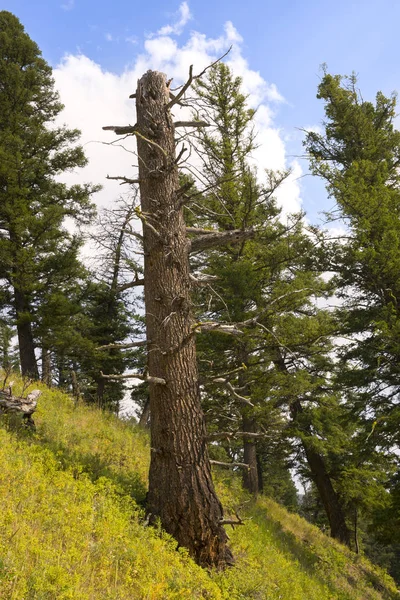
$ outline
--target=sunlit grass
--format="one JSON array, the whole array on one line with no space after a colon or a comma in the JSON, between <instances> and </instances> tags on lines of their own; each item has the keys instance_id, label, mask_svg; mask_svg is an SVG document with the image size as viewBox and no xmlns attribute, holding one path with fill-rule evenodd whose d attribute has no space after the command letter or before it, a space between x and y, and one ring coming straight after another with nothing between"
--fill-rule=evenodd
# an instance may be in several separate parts
<instances>
[{"instance_id":1,"label":"sunlit grass","mask_svg":"<svg viewBox=\"0 0 400 600\"><path fill-rule=\"evenodd\" d=\"M176 543L162 531L146 527L140 505L145 496L149 455L149 441L146 433L96 409L76 404L61 392L43 388L36 417L37 432L32 434L9 424L4 418L0 433L0 598L6 600L192 599L269 599L308 600L396 598L396 590L392 581L366 561L353 555L296 515L292 515L269 499L250 500L240 489L239 481L231 474L215 473L218 492L228 513L240 507L247 524L228 530L230 542L236 558L236 566L222 573L208 572L197 567L183 549L176 551Z\"/></svg>"}]
</instances>

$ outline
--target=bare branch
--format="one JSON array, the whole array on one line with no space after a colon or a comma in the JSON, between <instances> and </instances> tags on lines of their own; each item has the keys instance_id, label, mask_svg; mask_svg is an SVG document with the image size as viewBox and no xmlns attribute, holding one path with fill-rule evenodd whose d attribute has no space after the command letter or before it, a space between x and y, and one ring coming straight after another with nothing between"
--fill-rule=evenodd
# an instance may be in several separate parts
<instances>
[{"instance_id":1,"label":"bare branch","mask_svg":"<svg viewBox=\"0 0 400 600\"><path fill-rule=\"evenodd\" d=\"M137 132L137 124L133 125L123 126L106 126L102 127L103 130L116 132L115 133L118 135L122 135L133 134Z\"/></svg>"},{"instance_id":2,"label":"bare branch","mask_svg":"<svg viewBox=\"0 0 400 600\"><path fill-rule=\"evenodd\" d=\"M205 68L199 75L193 76L193 65L190 65L189 70L189 76L187 81L182 87L179 92L176 96L172 97L171 101L167 104L167 108L171 109L175 104L179 104L181 99L194 80L201 78L207 70L211 68L223 59L231 50L232 46L222 55L222 56L212 63Z\"/></svg>"},{"instance_id":3,"label":"bare branch","mask_svg":"<svg viewBox=\"0 0 400 600\"><path fill-rule=\"evenodd\" d=\"M193 331L199 332L210 331L216 331L222 333L233 335L242 335L243 333L241 330L237 329L235 325L209 321L211 322L198 322L192 326Z\"/></svg>"},{"instance_id":4,"label":"bare branch","mask_svg":"<svg viewBox=\"0 0 400 600\"><path fill-rule=\"evenodd\" d=\"M223 432L217 432L211 433L206 436L206 440L209 441L221 439L229 439L244 438L253 439L264 438L268 435L266 433L246 432L240 431L232 432L227 431Z\"/></svg>"},{"instance_id":5,"label":"bare branch","mask_svg":"<svg viewBox=\"0 0 400 600\"><path fill-rule=\"evenodd\" d=\"M247 470L251 469L250 468L249 464L243 463L228 463L214 460L210 460L210 463L214 465L220 466L228 468L243 468Z\"/></svg>"},{"instance_id":6,"label":"bare branch","mask_svg":"<svg viewBox=\"0 0 400 600\"><path fill-rule=\"evenodd\" d=\"M171 109L175 104L179 103L181 99L184 95L186 91L190 86L192 84L193 78L193 65L190 65L189 70L189 75L188 79L179 92L175 97L173 97L167 105L166 108Z\"/></svg>"},{"instance_id":7,"label":"bare branch","mask_svg":"<svg viewBox=\"0 0 400 600\"><path fill-rule=\"evenodd\" d=\"M232 519L222 519L220 520L220 524L225 525L231 525L234 530L234 528L235 525L243 525L245 524L245 520L241 518L237 511L235 511L236 520Z\"/></svg>"},{"instance_id":8,"label":"bare branch","mask_svg":"<svg viewBox=\"0 0 400 600\"><path fill-rule=\"evenodd\" d=\"M166 151L158 144L152 140L151 140L142 134L135 130L135 135L143 140L149 144L155 147L159 150L160 150L163 156L163 162L164 168L168 168L168 157Z\"/></svg>"},{"instance_id":9,"label":"bare branch","mask_svg":"<svg viewBox=\"0 0 400 600\"><path fill-rule=\"evenodd\" d=\"M136 279L132 281L121 285L117 288L117 292L120 293L127 290L128 289L139 286L143 286L145 281L144 279Z\"/></svg>"},{"instance_id":10,"label":"bare branch","mask_svg":"<svg viewBox=\"0 0 400 600\"><path fill-rule=\"evenodd\" d=\"M255 232L252 228L247 230L231 230L215 233L209 233L204 235L200 235L190 241L190 252L201 252L208 249L222 245L238 243L254 237Z\"/></svg>"},{"instance_id":11,"label":"bare branch","mask_svg":"<svg viewBox=\"0 0 400 600\"><path fill-rule=\"evenodd\" d=\"M210 285L208 284L219 279L219 277L215 275L203 274L201 273L196 275L190 274L189 276L192 282L196 285L202 286L205 285Z\"/></svg>"},{"instance_id":12,"label":"bare branch","mask_svg":"<svg viewBox=\"0 0 400 600\"><path fill-rule=\"evenodd\" d=\"M112 380L119 380L130 379L134 378L151 383L162 385L166 385L166 381L164 379L147 375L144 375L140 373L135 373L119 375L107 375L100 371L101 377L105 379Z\"/></svg>"},{"instance_id":13,"label":"bare branch","mask_svg":"<svg viewBox=\"0 0 400 600\"><path fill-rule=\"evenodd\" d=\"M198 120L200 121L180 121L174 122L174 126L175 128L184 127L189 127L200 128L212 126L210 124L205 121Z\"/></svg>"},{"instance_id":14,"label":"bare branch","mask_svg":"<svg viewBox=\"0 0 400 600\"><path fill-rule=\"evenodd\" d=\"M101 346L96 348L96 350L115 349L127 349L135 347L141 347L147 345L147 340L142 340L144 341L140 341L124 344L113 343Z\"/></svg>"},{"instance_id":15,"label":"bare branch","mask_svg":"<svg viewBox=\"0 0 400 600\"><path fill-rule=\"evenodd\" d=\"M106 179L111 180L120 180L121 182L120 186L121 185L126 184L139 184L141 180L137 179L130 179L123 176L111 176L107 175L106 178Z\"/></svg>"},{"instance_id":16,"label":"bare branch","mask_svg":"<svg viewBox=\"0 0 400 600\"><path fill-rule=\"evenodd\" d=\"M214 229L210 229L193 227L186 227L186 232L190 234L199 235L208 235L212 234L221 233Z\"/></svg>"},{"instance_id":17,"label":"bare branch","mask_svg":"<svg viewBox=\"0 0 400 600\"><path fill-rule=\"evenodd\" d=\"M230 382L223 378L216 378L211 381L214 383L221 384L225 386L234 398L242 403L252 407L254 407L254 404L247 398L237 393L237 392Z\"/></svg>"}]
</instances>

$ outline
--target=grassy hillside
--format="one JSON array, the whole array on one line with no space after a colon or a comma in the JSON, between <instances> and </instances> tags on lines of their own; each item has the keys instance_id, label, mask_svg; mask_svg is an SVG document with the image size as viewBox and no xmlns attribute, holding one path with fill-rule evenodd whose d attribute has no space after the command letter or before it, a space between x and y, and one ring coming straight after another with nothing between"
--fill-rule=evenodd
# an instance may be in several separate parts
<instances>
[{"instance_id":1,"label":"grassy hillside","mask_svg":"<svg viewBox=\"0 0 400 600\"><path fill-rule=\"evenodd\" d=\"M228 530L237 565L223 573L203 571L193 563L184 550L177 550L174 541L160 529L146 527L140 503L144 499L149 456L149 442L146 433L97 410L78 405L59 391L50 391L44 388L36 416L37 431L34 435L20 430L3 418L0 428L0 600L41 600L228 599L232 600L269 599L307 600L356 599L364 600L398 598L395 586L387 576L365 560L355 556L299 517L289 513L269 499L262 498L255 502L246 497L234 476L216 471L218 491L228 514L241 506L241 514L247 519L245 525Z\"/></svg>"}]
</instances>

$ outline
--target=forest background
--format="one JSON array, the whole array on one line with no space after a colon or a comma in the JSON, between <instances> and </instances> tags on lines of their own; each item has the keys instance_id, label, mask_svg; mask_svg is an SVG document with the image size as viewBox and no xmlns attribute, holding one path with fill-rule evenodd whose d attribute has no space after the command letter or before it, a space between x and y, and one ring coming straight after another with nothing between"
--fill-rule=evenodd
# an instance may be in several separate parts
<instances>
[{"instance_id":1,"label":"forest background","mask_svg":"<svg viewBox=\"0 0 400 600\"><path fill-rule=\"evenodd\" d=\"M199 131L197 143L203 150L198 163L213 186L210 193L202 192L203 207L188 210L187 225L198 228L256 230L254 241L223 250L202 253L194 262L197 273L221 278L221 282L196 303L200 319L216 319L234 328L236 323L261 326L263 336L246 332L238 344L223 336L199 342L200 361L207 362L215 377L211 384L225 383L232 398L245 406L239 409L228 402L229 394L206 386L203 394L211 432L217 440L223 430L225 442L214 445L215 459L254 462L243 484L257 494L266 480L268 492L295 509L298 502L289 469L295 468L314 484L301 508L339 539L359 552L360 539L371 556L387 564L396 575L398 542L392 530L393 510L397 510L397 281L397 167L399 140L395 129L395 98L378 94L375 105L363 101L356 79L341 80L321 71L320 97L325 101L328 126L306 125L301 127L312 172L320 177L337 205L329 238L300 216L300 159L288 159L281 130L273 126L271 107L285 104L275 84L268 84L242 59L242 39L230 21L226 24L223 36L212 39L194 32L180 50L170 36L179 35L191 16L188 4L182 3L175 21L149 36L132 70L119 77L103 71L84 55L66 57L54 74L67 110L60 114L55 96L46 109L63 122L83 129L87 168L80 150L64 154L60 162L49 161L54 174L71 171L63 180L71 187L71 203L60 210L50 203L37 211L43 222L50 217L60 227L67 221L70 233L60 228L47 238L42 236L40 221L23 221L21 212L8 232L23 241L17 254L4 245L5 280L17 291L11 311L7 285L4 289L3 365L7 367L18 362L12 347L13 319L17 321L23 373L37 376L35 358L25 342L33 335L35 347L41 350L41 377L115 411L123 397L122 383L106 385L100 371L117 375L134 366L144 375L146 366L140 348L124 356L117 348L106 357L97 351L98 346L125 342L130 334L141 335L142 316L136 299L121 294L138 286L142 272L141 264L123 239L133 216L143 220L129 194L115 207L118 186L109 180L97 194L99 203L110 210L101 214L98 235L90 233L91 243L103 257L94 277L79 263L77 251L89 234L81 235L94 216L89 200L96 187L78 185L83 181L102 182L105 175L129 176L133 156L117 143L110 154L110 137L100 133L110 116L120 124L133 122L129 98L137 78L150 66L167 72L180 82L192 62L201 69L232 45L227 64L231 71L217 68L197 90L223 146ZM31 281L19 276L15 265L29 264L32 259ZM41 244L37 256L31 256L32 238L24 241L25 227ZM226 108L218 103L220 89L232 106L225 122L220 118ZM135 401L146 408L146 389L144 385L133 391ZM220 195L229 209L223 217L215 211ZM59 139L60 147L78 138L72 131ZM85 92L80 102L71 81ZM337 295L342 299L336 312L324 309L337 303ZM60 8L68 14L75 9L71 2ZM56 181L54 189L61 198L65 192ZM111 32L104 33L106 42L117 41ZM334 281L319 273L339 273ZM119 152L114 167L109 157ZM230 378L219 376L229 368ZM229 429L230 421L242 426ZM128 230L136 240L137 229Z\"/></svg>"}]
</instances>

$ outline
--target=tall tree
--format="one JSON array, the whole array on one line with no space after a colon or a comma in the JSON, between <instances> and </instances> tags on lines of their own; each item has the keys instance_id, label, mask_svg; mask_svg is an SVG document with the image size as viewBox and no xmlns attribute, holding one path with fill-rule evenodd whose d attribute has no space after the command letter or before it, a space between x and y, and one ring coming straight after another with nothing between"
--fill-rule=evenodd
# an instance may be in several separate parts
<instances>
[{"instance_id":1,"label":"tall tree","mask_svg":"<svg viewBox=\"0 0 400 600\"><path fill-rule=\"evenodd\" d=\"M224 566L233 560L227 545L227 536L223 528L223 510L214 490L206 441L206 428L201 403L196 357L195 335L202 325L192 318L191 296L192 280L189 270L189 252L233 241L239 242L253 232L233 230L196 236L192 241L188 241L183 214L183 195L188 189L187 185L180 187L173 129L178 126L188 126L187 122L174 124L171 111L189 87L193 79L192 68L189 79L177 96L171 95L164 75L150 70L140 79L136 93L137 124L133 126L110 126L106 128L122 135L136 134L138 144L141 209L138 213L143 224L144 276L146 327L148 350L148 371L144 377L149 383L151 414L151 436L152 450L149 481L148 510L153 518L160 517L163 527L176 538L179 544L187 547L198 563L207 566ZM127 183L135 183L133 179L121 177Z\"/></svg>"},{"instance_id":2,"label":"tall tree","mask_svg":"<svg viewBox=\"0 0 400 600\"><path fill-rule=\"evenodd\" d=\"M367 508L363 499L370 496L370 506L376 505L377 482L380 482L380 504L388 488L391 471L390 453L398 442L398 400L400 391L398 366L400 355L398 331L400 324L399 302L400 298L400 279L398 275L400 262L400 174L400 132L395 129L396 97L387 98L379 92L374 103L364 100L358 89L355 75L346 78L325 73L318 90L318 97L325 102L326 127L322 133L310 132L306 135L305 145L310 157L311 171L325 181L329 195L337 202L331 219L342 219L348 231L341 243L327 242L321 255L324 268L336 273L336 281L343 304L337 311L338 330L348 341L339 350L340 359L337 381L351 418L358 421L357 441L357 461L347 468L348 495L354 507ZM371 494L367 494L368 480ZM374 473L382 473L377 478Z\"/></svg>"},{"instance_id":3,"label":"tall tree","mask_svg":"<svg viewBox=\"0 0 400 600\"><path fill-rule=\"evenodd\" d=\"M77 242L63 227L65 216L81 222L88 221L93 213L90 196L97 189L90 185L69 187L60 181L60 176L64 171L86 165L86 160L81 147L75 145L79 135L79 131L55 126L54 121L63 108L55 91L50 68L41 56L39 48L30 38L17 18L7 11L0 11L0 253L2 260L0 276L8 291L7 305L14 315L18 337L22 374L37 377L38 373L35 352L35 342L32 327L35 323L35 306L38 289L43 287L42 279L45 273L58 268L68 254L72 261L77 261Z\"/></svg>"},{"instance_id":4,"label":"tall tree","mask_svg":"<svg viewBox=\"0 0 400 600\"><path fill-rule=\"evenodd\" d=\"M204 344L204 369L208 371L208 378L217 382L224 381L218 373L228 372L229 393L217 396L215 385L207 399L207 414L213 427L224 431L225 439L243 437L243 462L249 466L242 474L245 488L255 494L262 488L261 472L270 473L269 465L262 463L272 455L266 451L266 443L281 453L274 459L288 462L288 437L282 433L287 427L287 417L277 417L282 409L292 417L291 435L300 438L303 453L308 463L308 472L317 484L330 520L332 535L348 544L350 539L344 512L332 483L322 452L318 449L310 411L317 403L316 391L324 380L321 367L329 347L327 320L309 298L327 294L327 286L311 269L307 257L313 252L313 241L304 233L301 215L294 216L287 227L276 217L280 214L272 195L288 173L268 173L267 185L261 186L248 164L254 144L252 125L253 111L247 108L246 98L241 92L241 80L233 75L225 65L216 65L197 86L203 109L213 124L213 130L198 133L205 179L213 186L199 207L189 207L189 218L197 217L203 225L245 228L250 225L255 228L255 238L242 244L208 252L202 261L204 270L216 278L208 305L209 317L240 323L241 335L220 340L218 347L214 339ZM236 441L229 446L235 453L238 449ZM314 356L321 352L318 369ZM225 396L225 411L221 411L221 401ZM230 415L226 421L226 408ZM218 430L212 437L219 436Z\"/></svg>"},{"instance_id":5,"label":"tall tree","mask_svg":"<svg viewBox=\"0 0 400 600\"><path fill-rule=\"evenodd\" d=\"M255 235L253 240L204 252L192 262L195 269L215 278L215 283L202 291L210 296L210 301L201 305L208 308L202 316L238 324L254 317L262 311L263 293L269 274L273 280L271 259L275 261L274 252L279 253L278 247L286 231L277 218L279 211L273 199L274 192L288 173L268 173L270 185L262 187L249 163L255 145L253 127L254 110L248 108L246 96L241 92L242 82L225 64L218 64L209 70L207 77L197 83L196 90L199 97L197 118L205 116L212 125L210 129L199 131L197 151L202 161L202 175L209 189L204 195L201 204L188 205L187 222L214 230L221 227L227 230L254 228ZM261 436L256 418L259 408L254 408L254 367L249 369L257 351L254 335L222 336L217 342L213 333L202 342L204 361L200 363L211 380L222 382L221 373L232 372L230 377L225 380L228 389L221 393L215 386L207 387L209 394L208 413L219 429L234 433L233 422L227 423L218 407L225 398L226 408L237 417L236 429L241 431L244 463L249 467L243 471L243 484L254 495L261 490L260 470L257 460L257 436ZM241 390L236 396L232 392L232 384ZM269 252L262 251L268 246ZM252 401L244 401L249 396Z\"/></svg>"}]
</instances>

